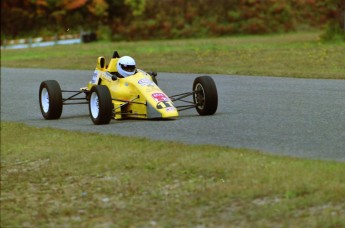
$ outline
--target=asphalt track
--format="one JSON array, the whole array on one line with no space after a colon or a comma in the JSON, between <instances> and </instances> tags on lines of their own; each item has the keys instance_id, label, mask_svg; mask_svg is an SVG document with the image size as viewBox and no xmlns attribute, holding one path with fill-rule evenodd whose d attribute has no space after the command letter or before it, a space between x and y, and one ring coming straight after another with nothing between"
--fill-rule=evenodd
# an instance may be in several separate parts
<instances>
[{"instance_id":1,"label":"asphalt track","mask_svg":"<svg viewBox=\"0 0 345 228\"><path fill-rule=\"evenodd\" d=\"M219 105L216 115L200 117L195 110L181 112L180 119L167 121L129 120L112 120L110 125L94 126L89 118L87 105L64 106L61 119L48 121L43 119L39 110L38 91L41 81L51 79L57 80L63 89L78 89L84 86L91 79L92 71L68 70L26 69L1 68L1 120L20 122L39 127L50 127L88 132L97 132L108 134L145 137L157 140L177 141L189 144L212 144L237 148L248 148L263 151L274 154L316 159L345 161L345 80L325 80L238 76L212 75L216 83L219 96ZM169 95L190 91L194 78L199 75L191 74L159 73L158 80L160 88Z\"/></svg>"}]
</instances>

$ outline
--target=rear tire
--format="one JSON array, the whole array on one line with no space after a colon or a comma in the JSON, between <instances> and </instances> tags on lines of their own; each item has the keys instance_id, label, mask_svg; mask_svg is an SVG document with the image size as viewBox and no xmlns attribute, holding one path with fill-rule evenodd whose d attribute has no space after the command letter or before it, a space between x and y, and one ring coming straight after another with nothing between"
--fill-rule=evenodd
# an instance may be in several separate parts
<instances>
[{"instance_id":1,"label":"rear tire","mask_svg":"<svg viewBox=\"0 0 345 228\"><path fill-rule=\"evenodd\" d=\"M212 115L216 112L218 105L218 95L216 86L214 80L209 76L200 76L195 79L193 85L193 91L195 92L193 96L194 103L196 107L197 112L201 115Z\"/></svg>"},{"instance_id":2,"label":"rear tire","mask_svg":"<svg viewBox=\"0 0 345 228\"><path fill-rule=\"evenodd\" d=\"M54 80L46 80L48 81L43 81L40 86L39 93L39 95L40 109L43 117L48 120L55 119L59 119L62 113L63 104L61 88L58 82Z\"/></svg>"},{"instance_id":3,"label":"rear tire","mask_svg":"<svg viewBox=\"0 0 345 228\"><path fill-rule=\"evenodd\" d=\"M111 95L109 90L106 86L102 85L95 85L97 86L93 86L90 92L89 107L89 113L92 120L95 125L100 125L109 123L113 115L113 107Z\"/></svg>"}]
</instances>

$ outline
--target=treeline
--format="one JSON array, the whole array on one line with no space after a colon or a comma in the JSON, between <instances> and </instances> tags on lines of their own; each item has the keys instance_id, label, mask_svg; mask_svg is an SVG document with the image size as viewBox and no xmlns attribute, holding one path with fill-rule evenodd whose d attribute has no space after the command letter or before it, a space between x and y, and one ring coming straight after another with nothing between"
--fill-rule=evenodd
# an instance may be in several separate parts
<instances>
[{"instance_id":1,"label":"treeline","mask_svg":"<svg viewBox=\"0 0 345 228\"><path fill-rule=\"evenodd\" d=\"M99 39L120 40L161 39L218 36L237 34L253 34L289 32L306 28L326 28L324 37L332 38L334 32L338 37L344 38L344 26L345 0L340 0L1 0L1 40L29 36L33 37L38 36L72 33L78 33L82 31L95 31Z\"/></svg>"}]
</instances>

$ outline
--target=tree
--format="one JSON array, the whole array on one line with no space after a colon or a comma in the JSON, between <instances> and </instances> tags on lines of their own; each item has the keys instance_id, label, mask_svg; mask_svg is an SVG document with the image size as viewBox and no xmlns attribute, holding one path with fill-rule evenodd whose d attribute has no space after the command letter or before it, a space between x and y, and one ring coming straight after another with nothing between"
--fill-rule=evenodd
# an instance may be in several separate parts
<instances>
[{"instance_id":1,"label":"tree","mask_svg":"<svg viewBox=\"0 0 345 228\"><path fill-rule=\"evenodd\" d=\"M145 9L146 5L146 0L124 0L125 5L129 6L129 7L132 11L132 13L134 16L138 16L142 15Z\"/></svg>"},{"instance_id":2,"label":"tree","mask_svg":"<svg viewBox=\"0 0 345 228\"><path fill-rule=\"evenodd\" d=\"M330 8L328 13L330 19L328 24L324 32L321 36L322 39L326 41L330 41L339 40L345 41L345 2L342 0L329 0L333 4L330 4Z\"/></svg>"}]
</instances>

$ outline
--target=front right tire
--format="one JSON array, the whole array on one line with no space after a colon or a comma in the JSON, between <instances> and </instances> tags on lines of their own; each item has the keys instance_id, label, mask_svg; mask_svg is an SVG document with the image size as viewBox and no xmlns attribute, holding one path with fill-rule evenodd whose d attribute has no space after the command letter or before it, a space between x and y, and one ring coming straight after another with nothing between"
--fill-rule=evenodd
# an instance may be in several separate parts
<instances>
[{"instance_id":1,"label":"front right tire","mask_svg":"<svg viewBox=\"0 0 345 228\"><path fill-rule=\"evenodd\" d=\"M194 103L196 107L197 112L201 115L212 115L216 112L218 105L218 95L216 86L214 80L209 76L200 76L195 79L193 85L193 89L194 93L193 97Z\"/></svg>"},{"instance_id":2,"label":"front right tire","mask_svg":"<svg viewBox=\"0 0 345 228\"><path fill-rule=\"evenodd\" d=\"M102 85L96 85L94 86L93 86L90 92L89 107L89 112L91 119L95 125L99 125L108 124L113 116L113 107L111 95L109 90L106 86Z\"/></svg>"}]
</instances>

